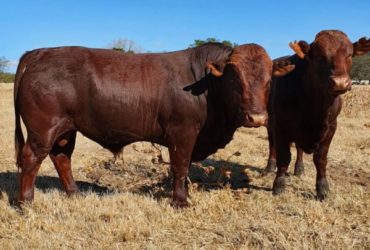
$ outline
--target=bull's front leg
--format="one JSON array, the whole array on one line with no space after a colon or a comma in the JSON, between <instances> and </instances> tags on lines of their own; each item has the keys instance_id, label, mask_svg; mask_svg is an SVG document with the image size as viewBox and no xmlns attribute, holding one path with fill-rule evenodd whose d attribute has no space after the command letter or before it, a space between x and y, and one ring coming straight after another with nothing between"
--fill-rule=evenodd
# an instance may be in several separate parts
<instances>
[{"instance_id":1,"label":"bull's front leg","mask_svg":"<svg viewBox=\"0 0 370 250\"><path fill-rule=\"evenodd\" d=\"M317 198L322 201L326 198L329 192L329 185L326 176L327 156L330 145L331 142L336 130L337 124L335 120L329 127L327 132L324 138L320 143L318 148L315 151L313 157L314 162L317 172L316 184Z\"/></svg>"},{"instance_id":2,"label":"bull's front leg","mask_svg":"<svg viewBox=\"0 0 370 250\"><path fill-rule=\"evenodd\" d=\"M190 125L185 127L181 126L172 126L166 131L167 136L167 140L171 164L171 169L173 177L173 192L172 199L173 197L172 205L177 208L185 207L188 206L188 189L187 180L191 158L192 153L196 139L198 134L198 130L194 128L193 129L194 125Z\"/></svg>"},{"instance_id":3,"label":"bull's front leg","mask_svg":"<svg viewBox=\"0 0 370 250\"><path fill-rule=\"evenodd\" d=\"M276 149L276 156L277 170L276 177L273 184L273 194L276 195L283 193L285 189L285 175L288 169L291 159L290 146L290 142L286 140L282 134L283 133L278 133L275 135Z\"/></svg>"},{"instance_id":4,"label":"bull's front leg","mask_svg":"<svg viewBox=\"0 0 370 250\"><path fill-rule=\"evenodd\" d=\"M273 134L270 128L267 129L268 133L269 150L269 154L268 161L266 167L264 171L266 173L274 172L275 171L277 167L276 162L276 149L274 144L273 135Z\"/></svg>"}]
</instances>

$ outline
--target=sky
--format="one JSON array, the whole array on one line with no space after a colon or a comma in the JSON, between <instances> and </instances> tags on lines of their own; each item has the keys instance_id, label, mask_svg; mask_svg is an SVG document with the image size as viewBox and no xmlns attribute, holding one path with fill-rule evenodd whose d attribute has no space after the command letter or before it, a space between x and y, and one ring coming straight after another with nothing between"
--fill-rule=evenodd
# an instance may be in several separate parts
<instances>
[{"instance_id":1,"label":"sky","mask_svg":"<svg viewBox=\"0 0 370 250\"><path fill-rule=\"evenodd\" d=\"M119 39L131 39L145 51L158 52L180 50L187 48L196 39L205 39L209 37L214 37L221 40L228 40L237 44L256 43L264 47L272 58L291 54L288 43L294 40L305 40L311 43L319 31L326 29L338 29L344 31L353 42L364 36L370 37L370 0L338 0L334 1L322 0L296 1L260 0L256 1L242 0L238 1L168 0L151 1L147 0L138 1L98 0L31 0L0 0L0 7L0 57L4 57L13 64L8 70L14 72L19 59L23 53L36 48L75 45L99 48L107 48L112 41Z\"/></svg>"}]
</instances>

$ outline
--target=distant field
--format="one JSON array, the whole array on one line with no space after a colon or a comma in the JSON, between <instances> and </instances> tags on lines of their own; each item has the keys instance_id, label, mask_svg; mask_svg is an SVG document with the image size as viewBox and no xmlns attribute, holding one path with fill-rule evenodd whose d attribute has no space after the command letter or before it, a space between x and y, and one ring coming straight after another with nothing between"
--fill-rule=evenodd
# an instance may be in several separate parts
<instances>
[{"instance_id":1,"label":"distant field","mask_svg":"<svg viewBox=\"0 0 370 250\"><path fill-rule=\"evenodd\" d=\"M290 175L285 195L277 197L272 196L271 187L275 175L262 176L261 173L266 164L267 152L266 132L264 128L252 129L239 129L230 144L200 164L193 165L190 171L192 205L187 209L175 210L169 205L171 192L167 164L158 162L158 151L148 143L136 143L125 148L121 159L115 161L111 153L79 134L73 158L73 172L82 192L81 196L67 198L62 190L56 172L49 159L45 160L39 172L36 187L35 202L20 213L9 204L9 200L15 197L17 187L13 140L14 125L12 84L0 84L0 186L2 193L0 200L0 249L38 248L45 249L176 249L249 249L253 248L298 249L370 249L370 86L354 86L351 92L345 95L346 102L329 154L328 173L331 191L328 200L322 203L315 200L315 171L311 155L305 155L306 173L301 179ZM220 174L225 170L231 170L231 179ZM168 161L167 149L163 148L163 161ZM215 167L214 173L205 174L209 166Z\"/></svg>"}]
</instances>

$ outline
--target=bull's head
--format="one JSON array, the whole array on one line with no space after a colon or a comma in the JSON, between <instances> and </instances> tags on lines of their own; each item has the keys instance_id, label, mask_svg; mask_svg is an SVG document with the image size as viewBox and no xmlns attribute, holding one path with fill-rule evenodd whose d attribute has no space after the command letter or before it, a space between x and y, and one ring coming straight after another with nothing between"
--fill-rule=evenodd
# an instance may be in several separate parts
<instances>
[{"instance_id":1,"label":"bull's head","mask_svg":"<svg viewBox=\"0 0 370 250\"><path fill-rule=\"evenodd\" d=\"M294 65L285 63L273 64L267 53L261 46L254 44L248 44L235 47L229 59L225 65L219 65L212 63L208 64L208 71L216 77L221 78L225 82L232 85L232 89L231 93L223 93L227 96L228 105L239 106L239 117L241 124L247 127L258 127L267 124L267 106L269 95L271 76L281 77L294 69Z\"/></svg>"},{"instance_id":2,"label":"bull's head","mask_svg":"<svg viewBox=\"0 0 370 250\"><path fill-rule=\"evenodd\" d=\"M317 34L314 42L310 45L303 41L290 43L289 46L295 51L297 56L308 61L309 73L314 78L312 83L316 89L322 89L333 95L339 95L351 89L351 85L350 72L352 64L352 57L362 55L370 51L370 39L362 38L358 41L352 44L348 38L343 32L335 30L328 31L322 31Z\"/></svg>"}]
</instances>

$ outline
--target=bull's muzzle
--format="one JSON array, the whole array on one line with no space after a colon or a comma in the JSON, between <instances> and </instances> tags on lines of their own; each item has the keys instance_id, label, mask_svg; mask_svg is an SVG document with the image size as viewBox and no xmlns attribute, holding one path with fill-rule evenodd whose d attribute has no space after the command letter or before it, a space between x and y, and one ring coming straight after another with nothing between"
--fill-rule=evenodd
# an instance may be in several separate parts
<instances>
[{"instance_id":1,"label":"bull's muzzle","mask_svg":"<svg viewBox=\"0 0 370 250\"><path fill-rule=\"evenodd\" d=\"M246 115L244 126L249 127L255 127L266 126L267 124L267 122L268 116L266 112L265 113L249 114Z\"/></svg>"},{"instance_id":2,"label":"bull's muzzle","mask_svg":"<svg viewBox=\"0 0 370 250\"><path fill-rule=\"evenodd\" d=\"M332 94L341 94L351 89L351 81L349 77L347 76L331 76L330 79L330 92L332 92Z\"/></svg>"}]
</instances>

